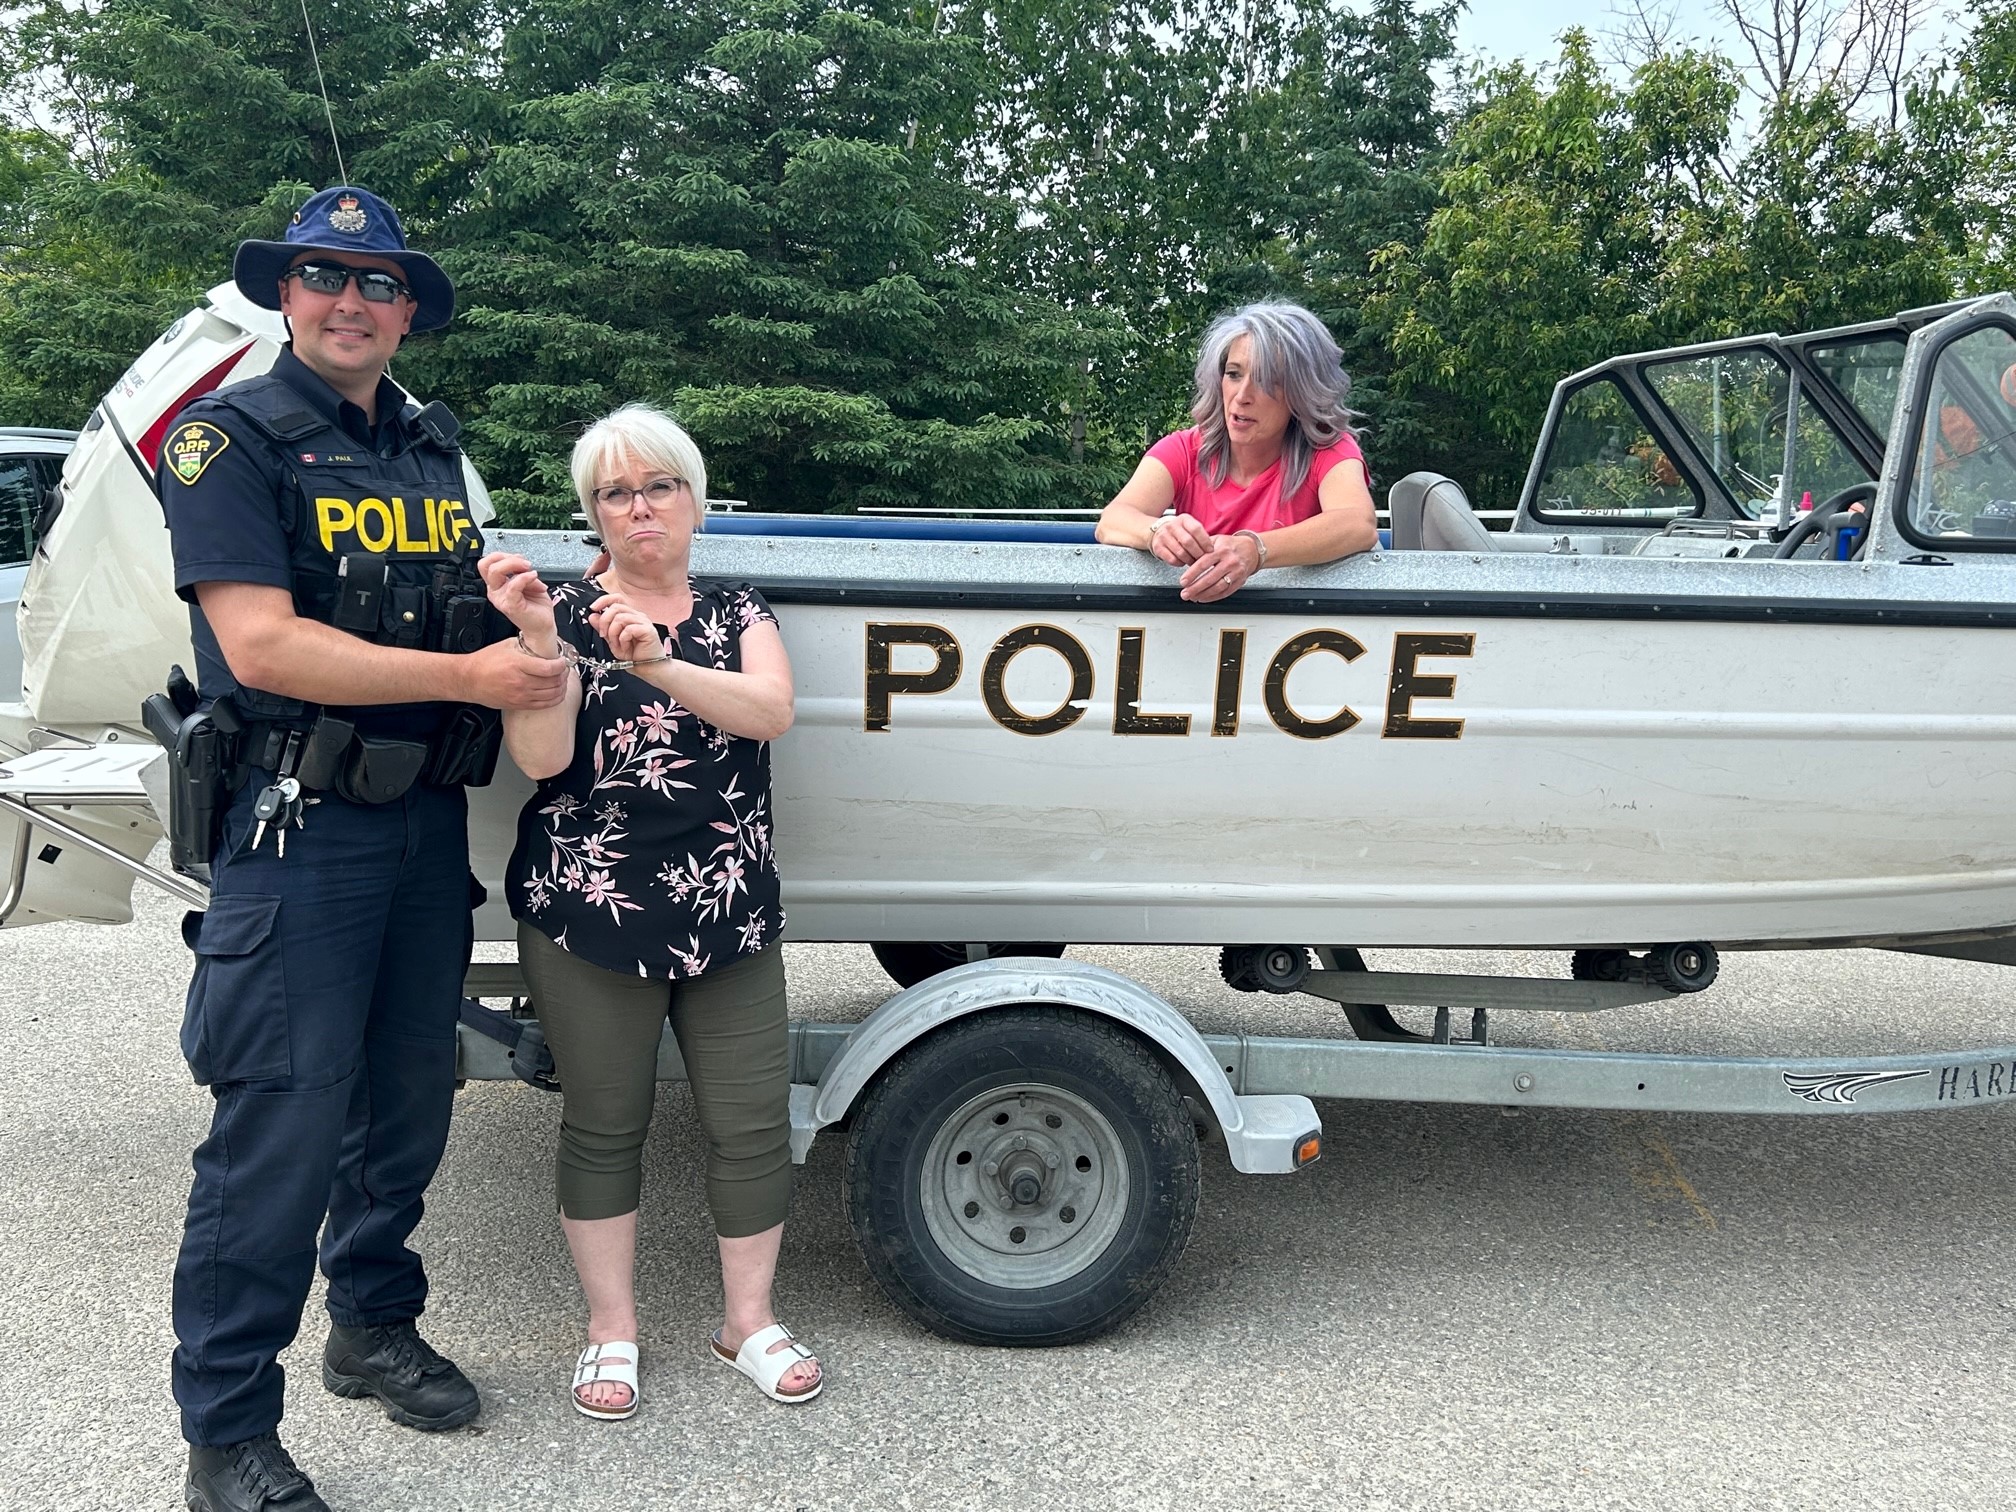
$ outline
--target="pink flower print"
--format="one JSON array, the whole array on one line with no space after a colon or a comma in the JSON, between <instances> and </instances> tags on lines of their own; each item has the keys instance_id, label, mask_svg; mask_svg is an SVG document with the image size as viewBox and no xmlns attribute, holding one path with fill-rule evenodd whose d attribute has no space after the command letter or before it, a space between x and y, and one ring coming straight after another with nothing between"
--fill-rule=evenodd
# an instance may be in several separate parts
<instances>
[{"instance_id":1,"label":"pink flower print","mask_svg":"<svg viewBox=\"0 0 2016 1512\"><path fill-rule=\"evenodd\" d=\"M585 806L580 799L569 793L560 793L546 806L540 810L542 816L570 817Z\"/></svg>"},{"instance_id":2,"label":"pink flower print","mask_svg":"<svg viewBox=\"0 0 2016 1512\"><path fill-rule=\"evenodd\" d=\"M739 947L744 954L752 954L762 948L766 932L766 920L761 913L751 915L740 927L739 936Z\"/></svg>"},{"instance_id":3,"label":"pink flower print","mask_svg":"<svg viewBox=\"0 0 2016 1512\"><path fill-rule=\"evenodd\" d=\"M587 902L595 906L608 906L614 920L620 924L620 909L639 911L641 906L629 900L626 894L616 889L610 873L605 870L589 873L584 897Z\"/></svg>"},{"instance_id":4,"label":"pink flower print","mask_svg":"<svg viewBox=\"0 0 2016 1512\"><path fill-rule=\"evenodd\" d=\"M675 902L684 903L691 894L699 888L700 865L689 851L684 871L669 860L662 864L656 876L658 881L665 886Z\"/></svg>"},{"instance_id":5,"label":"pink flower print","mask_svg":"<svg viewBox=\"0 0 2016 1512\"><path fill-rule=\"evenodd\" d=\"M669 773L692 764L691 759L667 760L668 753L654 752L647 757L643 768L638 774L638 781L641 786L669 795L673 789L691 789L693 784L673 779Z\"/></svg>"},{"instance_id":6,"label":"pink flower print","mask_svg":"<svg viewBox=\"0 0 2016 1512\"><path fill-rule=\"evenodd\" d=\"M619 719L611 728L609 736L610 746L626 756L638 741L638 721Z\"/></svg>"},{"instance_id":7,"label":"pink flower print","mask_svg":"<svg viewBox=\"0 0 2016 1512\"><path fill-rule=\"evenodd\" d=\"M647 736L654 741L663 743L670 742L677 734L679 723L678 706L655 702L644 706L640 712L639 723Z\"/></svg>"},{"instance_id":8,"label":"pink flower print","mask_svg":"<svg viewBox=\"0 0 2016 1512\"><path fill-rule=\"evenodd\" d=\"M699 942L696 935L689 935L689 949L681 950L674 946L667 946L668 950L683 969L683 974L687 976L696 976L704 974L712 958L698 955Z\"/></svg>"}]
</instances>

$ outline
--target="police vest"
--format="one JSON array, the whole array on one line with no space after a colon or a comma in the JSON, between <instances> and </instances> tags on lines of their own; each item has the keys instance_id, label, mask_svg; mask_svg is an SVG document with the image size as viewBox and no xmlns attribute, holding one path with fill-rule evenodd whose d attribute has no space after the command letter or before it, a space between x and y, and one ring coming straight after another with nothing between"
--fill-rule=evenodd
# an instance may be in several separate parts
<instances>
[{"instance_id":1,"label":"police vest","mask_svg":"<svg viewBox=\"0 0 2016 1512\"><path fill-rule=\"evenodd\" d=\"M471 652L499 637L499 617L490 612L476 563L484 542L469 510L459 449L450 442L419 434L401 454L386 458L359 444L282 380L267 375L217 392L211 401L233 411L271 441L295 479L299 499L288 542L295 612L378 644L444 652ZM240 688L233 698L254 718L293 719L310 711L303 702Z\"/></svg>"}]
</instances>

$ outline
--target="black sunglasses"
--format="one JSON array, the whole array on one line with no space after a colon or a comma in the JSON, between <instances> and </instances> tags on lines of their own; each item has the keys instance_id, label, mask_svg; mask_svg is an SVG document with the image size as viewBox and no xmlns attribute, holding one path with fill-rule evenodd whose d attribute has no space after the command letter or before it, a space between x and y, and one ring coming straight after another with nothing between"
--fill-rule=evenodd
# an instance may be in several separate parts
<instances>
[{"instance_id":1,"label":"black sunglasses","mask_svg":"<svg viewBox=\"0 0 2016 1512\"><path fill-rule=\"evenodd\" d=\"M367 302L389 304L401 297L413 297L409 286L391 275L377 270L359 269L336 263L306 262L290 268L282 278L298 278L305 289L331 296L341 294L349 281L355 278L360 296Z\"/></svg>"}]
</instances>

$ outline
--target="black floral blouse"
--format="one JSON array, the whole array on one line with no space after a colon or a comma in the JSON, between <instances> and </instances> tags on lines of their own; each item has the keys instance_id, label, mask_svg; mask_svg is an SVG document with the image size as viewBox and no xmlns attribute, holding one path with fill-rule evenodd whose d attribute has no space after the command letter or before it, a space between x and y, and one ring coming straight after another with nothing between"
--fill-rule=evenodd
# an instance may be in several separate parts
<instances>
[{"instance_id":1,"label":"black floral blouse","mask_svg":"<svg viewBox=\"0 0 2016 1512\"><path fill-rule=\"evenodd\" d=\"M591 664L615 659L588 621L587 609L603 591L590 581L575 581L554 588L558 637L579 652L584 693L572 761L565 771L542 782L521 813L507 879L511 912L584 960L611 970L651 977L693 978L756 952L776 939L784 924L770 829L770 766L767 742L729 735L700 719L642 677ZM754 587L693 580L693 615L672 633L658 625L669 650L696 666L739 671L741 632L776 617Z\"/></svg>"}]
</instances>

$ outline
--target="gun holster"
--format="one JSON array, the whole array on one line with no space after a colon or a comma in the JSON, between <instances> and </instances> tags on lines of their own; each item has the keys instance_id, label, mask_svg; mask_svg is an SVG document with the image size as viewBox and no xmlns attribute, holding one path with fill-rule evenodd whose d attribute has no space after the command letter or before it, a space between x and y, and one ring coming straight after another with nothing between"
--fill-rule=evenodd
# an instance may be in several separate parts
<instances>
[{"instance_id":1,"label":"gun holster","mask_svg":"<svg viewBox=\"0 0 2016 1512\"><path fill-rule=\"evenodd\" d=\"M142 703L142 722L168 754L170 770L168 828L171 864L177 872L208 882L229 798L228 776L235 763L235 740L221 728L209 709L182 714L171 694L152 694Z\"/></svg>"}]
</instances>

